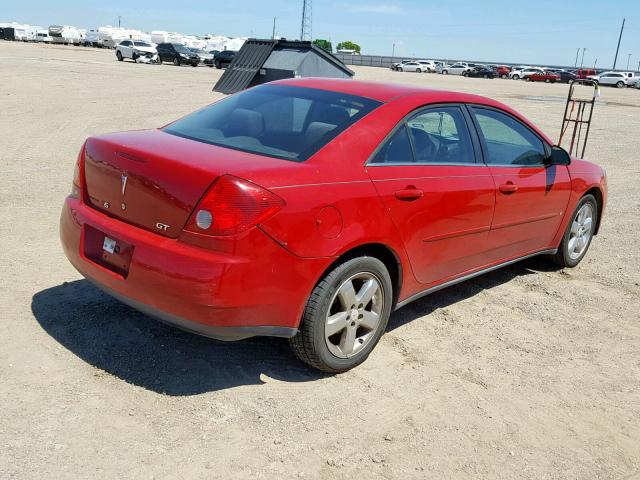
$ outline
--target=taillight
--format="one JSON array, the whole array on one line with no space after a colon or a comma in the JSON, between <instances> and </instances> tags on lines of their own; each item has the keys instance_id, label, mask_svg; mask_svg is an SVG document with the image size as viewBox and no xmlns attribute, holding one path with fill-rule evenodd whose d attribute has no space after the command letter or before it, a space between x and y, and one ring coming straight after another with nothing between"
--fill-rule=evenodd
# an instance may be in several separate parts
<instances>
[{"instance_id":1,"label":"taillight","mask_svg":"<svg viewBox=\"0 0 640 480\"><path fill-rule=\"evenodd\" d=\"M76 163L74 169L71 191L69 197L77 199L81 199L81 195L83 183L84 183L83 178L84 155L85 147L84 144L78 155Z\"/></svg>"},{"instance_id":2,"label":"taillight","mask_svg":"<svg viewBox=\"0 0 640 480\"><path fill-rule=\"evenodd\" d=\"M229 175L223 175L216 180L196 207L185 227L188 231L216 236L225 236L237 234L261 223L283 208L285 203L282 199L270 191L244 179Z\"/></svg>"}]
</instances>

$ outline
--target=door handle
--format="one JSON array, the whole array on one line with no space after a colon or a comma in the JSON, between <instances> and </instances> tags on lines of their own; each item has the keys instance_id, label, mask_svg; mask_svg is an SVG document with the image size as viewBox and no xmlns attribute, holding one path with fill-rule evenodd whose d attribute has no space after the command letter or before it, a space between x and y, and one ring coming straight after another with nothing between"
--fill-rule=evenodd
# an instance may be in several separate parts
<instances>
[{"instance_id":1,"label":"door handle","mask_svg":"<svg viewBox=\"0 0 640 480\"><path fill-rule=\"evenodd\" d=\"M501 193L506 194L510 194L514 193L518 190L518 186L517 185L512 183L513 182L508 182L499 186L499 189Z\"/></svg>"},{"instance_id":2,"label":"door handle","mask_svg":"<svg viewBox=\"0 0 640 480\"><path fill-rule=\"evenodd\" d=\"M406 189L399 190L394 193L397 199L403 201L412 201L417 200L423 197L424 193L423 191L415 188L404 188Z\"/></svg>"}]
</instances>

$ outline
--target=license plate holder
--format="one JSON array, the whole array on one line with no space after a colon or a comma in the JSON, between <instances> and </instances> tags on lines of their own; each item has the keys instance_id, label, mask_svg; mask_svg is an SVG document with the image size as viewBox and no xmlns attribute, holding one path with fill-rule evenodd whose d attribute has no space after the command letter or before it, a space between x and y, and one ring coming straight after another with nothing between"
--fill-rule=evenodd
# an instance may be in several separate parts
<instances>
[{"instance_id":1,"label":"license plate holder","mask_svg":"<svg viewBox=\"0 0 640 480\"><path fill-rule=\"evenodd\" d=\"M107 234L95 228L85 224L84 229L84 255L88 260L97 264L125 278L128 276L131 259L133 254L134 246L129 243L115 237Z\"/></svg>"}]
</instances>

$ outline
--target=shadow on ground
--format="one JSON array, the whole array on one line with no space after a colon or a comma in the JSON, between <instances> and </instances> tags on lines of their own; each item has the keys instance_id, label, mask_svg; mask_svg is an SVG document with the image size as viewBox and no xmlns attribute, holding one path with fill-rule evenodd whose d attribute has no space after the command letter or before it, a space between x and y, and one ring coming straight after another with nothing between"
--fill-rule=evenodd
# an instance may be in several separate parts
<instances>
[{"instance_id":1,"label":"shadow on ground","mask_svg":"<svg viewBox=\"0 0 640 480\"><path fill-rule=\"evenodd\" d=\"M157 392L175 396L192 395L244 385L262 385L261 375L287 382L303 382L316 380L325 376L297 360L290 351L285 340L274 338L255 338L237 342L220 342L185 332L165 325L125 305L105 294L84 279L49 288L37 293L32 297L32 312L44 330L69 350L90 364L127 382ZM407 306L392 314L388 330L392 330L441 308L471 297L481 291L507 282L518 276L544 269L544 265L533 265L528 261L474 279L430 295Z\"/></svg>"}]
</instances>

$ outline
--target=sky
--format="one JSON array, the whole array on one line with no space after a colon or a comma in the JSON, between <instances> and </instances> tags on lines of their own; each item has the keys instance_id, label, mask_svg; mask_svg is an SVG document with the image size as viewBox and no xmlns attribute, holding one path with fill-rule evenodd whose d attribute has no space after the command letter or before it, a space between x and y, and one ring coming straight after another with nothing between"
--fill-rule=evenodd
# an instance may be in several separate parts
<instances>
[{"instance_id":1,"label":"sky","mask_svg":"<svg viewBox=\"0 0 640 480\"><path fill-rule=\"evenodd\" d=\"M584 48L584 65L608 68L612 66L623 16L627 19L618 58L618 68L625 68L631 53L629 67L636 69L640 60L640 2L636 0L612 0L607 3L593 0L568 1L548 0L463 0L449 1L413 0L313 0L313 37L332 40L334 46L341 41L350 40L361 45L363 54L391 55L395 48L396 57L463 59L496 62L528 63L573 66L579 47L578 65ZM0 16L0 22L14 21L36 25L66 24L84 28L95 28L106 24L117 25L119 15L123 26L145 30L164 30L195 34L213 33L222 35L271 38L274 17L276 17L276 35L293 39L300 36L302 0L250 0L221 2L196 0L103 0L99 2L83 0L3 0Z\"/></svg>"}]
</instances>

